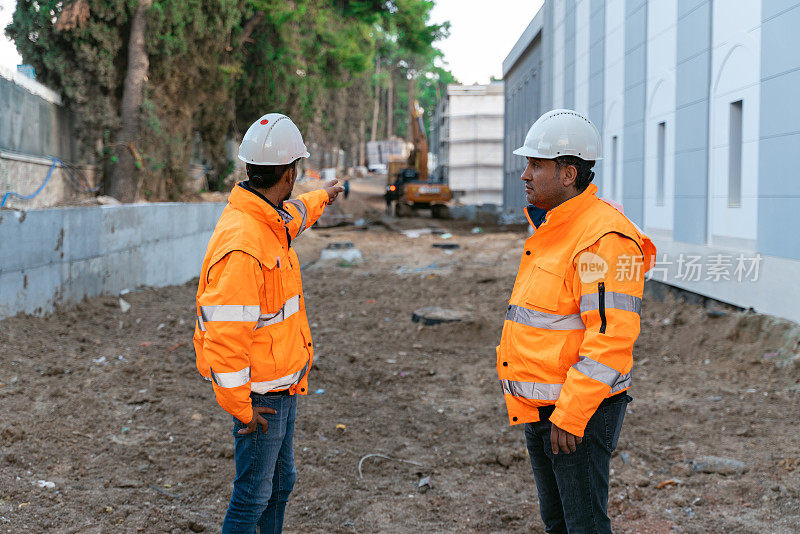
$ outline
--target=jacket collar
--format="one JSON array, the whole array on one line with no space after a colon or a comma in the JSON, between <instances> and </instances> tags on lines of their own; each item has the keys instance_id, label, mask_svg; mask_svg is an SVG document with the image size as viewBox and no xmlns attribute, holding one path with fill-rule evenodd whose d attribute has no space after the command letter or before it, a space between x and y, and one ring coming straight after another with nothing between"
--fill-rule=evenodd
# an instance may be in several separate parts
<instances>
[{"instance_id":1,"label":"jacket collar","mask_svg":"<svg viewBox=\"0 0 800 534\"><path fill-rule=\"evenodd\" d=\"M544 222L550 225L558 225L573 219L573 215L582 212L592 201L597 200L596 193L598 189L595 184L590 184L583 192L553 208L546 213Z\"/></svg>"},{"instance_id":2,"label":"jacket collar","mask_svg":"<svg viewBox=\"0 0 800 534\"><path fill-rule=\"evenodd\" d=\"M539 227L545 220L546 210L530 205L525 208L525 213L530 225L535 229Z\"/></svg>"},{"instance_id":3,"label":"jacket collar","mask_svg":"<svg viewBox=\"0 0 800 534\"><path fill-rule=\"evenodd\" d=\"M231 192L228 201L232 207L248 214L260 222L266 224L276 230L283 229L287 223L294 218L282 207L277 206L263 195L249 185L249 181L238 182Z\"/></svg>"}]
</instances>

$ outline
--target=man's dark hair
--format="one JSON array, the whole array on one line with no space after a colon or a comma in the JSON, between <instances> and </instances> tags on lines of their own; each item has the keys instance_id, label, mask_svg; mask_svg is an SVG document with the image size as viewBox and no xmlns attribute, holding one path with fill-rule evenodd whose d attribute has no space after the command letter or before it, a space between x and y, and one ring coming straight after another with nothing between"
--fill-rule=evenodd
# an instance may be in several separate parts
<instances>
[{"instance_id":1,"label":"man's dark hair","mask_svg":"<svg viewBox=\"0 0 800 534\"><path fill-rule=\"evenodd\" d=\"M594 172L590 170L594 165L596 161L587 161L574 156L561 156L555 159L557 167L574 166L577 171L577 176L575 182L575 186L579 192L583 192L587 188L594 178Z\"/></svg>"},{"instance_id":2,"label":"man's dark hair","mask_svg":"<svg viewBox=\"0 0 800 534\"><path fill-rule=\"evenodd\" d=\"M264 165L246 164L247 175L251 186L258 189L268 189L276 185L287 169L294 168L296 171L297 160L288 164L280 165Z\"/></svg>"}]
</instances>

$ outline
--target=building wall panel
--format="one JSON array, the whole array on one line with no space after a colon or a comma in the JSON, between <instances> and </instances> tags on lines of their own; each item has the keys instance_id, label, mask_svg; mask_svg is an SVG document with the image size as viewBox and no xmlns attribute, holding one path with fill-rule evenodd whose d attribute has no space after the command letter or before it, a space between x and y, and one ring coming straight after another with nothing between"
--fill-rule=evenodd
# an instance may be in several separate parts
<instances>
[{"instance_id":1,"label":"building wall panel","mask_svg":"<svg viewBox=\"0 0 800 534\"><path fill-rule=\"evenodd\" d=\"M709 88L710 84L711 38L711 0L678 0L677 34L676 97L676 130L674 212L674 238L679 241L701 244L707 244L708 160Z\"/></svg>"},{"instance_id":2,"label":"building wall panel","mask_svg":"<svg viewBox=\"0 0 800 534\"><path fill-rule=\"evenodd\" d=\"M714 2L713 7L713 50L711 66L711 97L709 127L710 142L709 177L709 231L711 243L736 239L742 246L754 250L757 236L758 176L760 105L760 41L761 29L758 23L761 19L760 2L745 2L733 11L720 2ZM734 154L740 151L740 202L729 204L730 157L731 113L732 103L742 101L741 145L734 148Z\"/></svg>"},{"instance_id":3,"label":"building wall panel","mask_svg":"<svg viewBox=\"0 0 800 534\"><path fill-rule=\"evenodd\" d=\"M796 179L800 161L800 105L800 58L797 51L800 46L800 33L797 28L800 17L800 3L777 0L764 0L762 9L760 97L760 108L758 176L758 207L757 248L761 253L800 260L800 233L795 230L800 227L800 180Z\"/></svg>"},{"instance_id":4,"label":"building wall panel","mask_svg":"<svg viewBox=\"0 0 800 534\"><path fill-rule=\"evenodd\" d=\"M646 109L645 144L645 230L653 228L665 235L671 235L673 226L675 161L675 75L677 36L677 0L664 0L648 3L647 90L648 99ZM664 123L664 170L664 195L663 202L659 203L657 196L658 162L658 129L660 123Z\"/></svg>"},{"instance_id":5,"label":"building wall panel","mask_svg":"<svg viewBox=\"0 0 800 534\"><path fill-rule=\"evenodd\" d=\"M590 0L589 5L590 14L589 27L590 50L589 55L589 103L588 116L603 134L605 127L605 85L606 61L605 50L606 4L605 0ZM602 161L596 164L594 168L595 175L594 182L600 190L604 190L605 173L603 172L604 166ZM608 156L608 146L603 136L603 148L606 159Z\"/></svg>"},{"instance_id":6,"label":"building wall panel","mask_svg":"<svg viewBox=\"0 0 800 534\"><path fill-rule=\"evenodd\" d=\"M542 102L543 96L543 40L541 34L533 39L510 70L504 76L505 103L503 159L504 164L503 177L503 201L504 211L520 220L524 220L523 208L526 204L523 184L520 178L526 163L525 158L513 154L513 150L522 145L527 131L532 124L543 112Z\"/></svg>"}]
</instances>

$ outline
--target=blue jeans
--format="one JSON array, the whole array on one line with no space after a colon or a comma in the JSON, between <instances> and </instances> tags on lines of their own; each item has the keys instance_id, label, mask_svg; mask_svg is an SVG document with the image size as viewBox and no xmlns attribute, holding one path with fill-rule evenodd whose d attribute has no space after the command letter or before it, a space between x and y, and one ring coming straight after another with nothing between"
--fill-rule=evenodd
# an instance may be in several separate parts
<instances>
[{"instance_id":1,"label":"blue jeans","mask_svg":"<svg viewBox=\"0 0 800 534\"><path fill-rule=\"evenodd\" d=\"M236 474L231 500L221 529L224 534L241 533L251 534L255 532L255 527L259 526L261 534L270 534L282 532L285 507L296 480L296 470L294 465L293 442L297 403L295 395L271 396L251 394L253 407L263 406L273 408L278 414L261 414L269 422L266 435L258 425L256 432L239 436L238 431L247 427L234 417L235 459Z\"/></svg>"},{"instance_id":2,"label":"blue jeans","mask_svg":"<svg viewBox=\"0 0 800 534\"><path fill-rule=\"evenodd\" d=\"M625 394L611 402L600 406L587 424L582 442L576 446L576 452L553 454L550 440L551 424L548 419L553 407L540 409L541 422L526 423L524 430L532 468L537 488L541 516L547 533L611 533L611 523L607 513L610 461L612 452L617 445L627 404L633 399Z\"/></svg>"}]
</instances>

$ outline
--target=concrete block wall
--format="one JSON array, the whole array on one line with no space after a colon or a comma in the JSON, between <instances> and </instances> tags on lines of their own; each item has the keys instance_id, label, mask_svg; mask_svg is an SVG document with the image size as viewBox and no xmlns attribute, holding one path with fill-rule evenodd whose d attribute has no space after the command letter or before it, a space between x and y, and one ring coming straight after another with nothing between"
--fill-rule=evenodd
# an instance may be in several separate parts
<instances>
[{"instance_id":1,"label":"concrete block wall","mask_svg":"<svg viewBox=\"0 0 800 534\"><path fill-rule=\"evenodd\" d=\"M432 146L438 165L437 173L448 183L453 193L454 200L459 203L498 204L502 202L503 172L503 110L504 102L503 83L492 83L485 85L467 85L449 84L446 96L438 106L432 122L436 126Z\"/></svg>"},{"instance_id":2,"label":"concrete block wall","mask_svg":"<svg viewBox=\"0 0 800 534\"><path fill-rule=\"evenodd\" d=\"M185 283L198 275L208 240L224 205L220 203L159 203L22 211L4 210L0 212L0 320L18 313L42 314L52 311L56 305L80 301L85 297L117 293L126 288L132 289L141 286L165 286Z\"/></svg>"},{"instance_id":3,"label":"concrete block wall","mask_svg":"<svg viewBox=\"0 0 800 534\"><path fill-rule=\"evenodd\" d=\"M9 191L17 193L23 196L31 196L45 181L53 161L48 158L18 154L0 150L0 200ZM92 198L94 195L78 189L68 177L61 165L57 164L50 179L40 193L30 199L24 199L14 195L9 196L4 207L25 210L45 208L69 202L73 202ZM94 166L78 166L88 183L83 186L94 187L98 178Z\"/></svg>"},{"instance_id":4,"label":"concrete block wall","mask_svg":"<svg viewBox=\"0 0 800 534\"><path fill-rule=\"evenodd\" d=\"M496 113L494 114L482 114L454 116L448 116L448 128L445 138L445 142L472 141L490 141L502 146L503 134L503 118L502 113Z\"/></svg>"}]
</instances>

